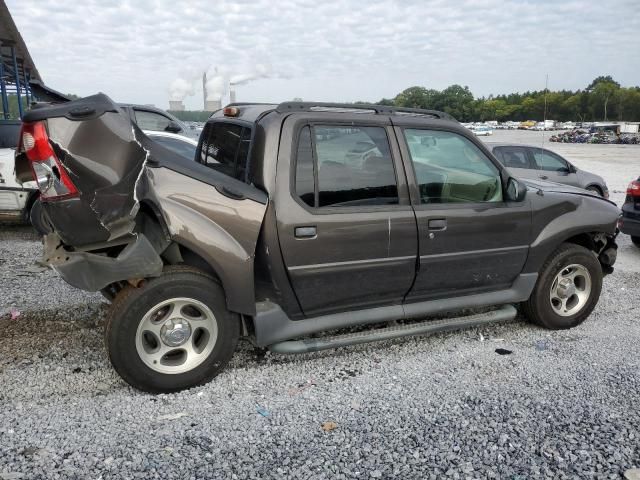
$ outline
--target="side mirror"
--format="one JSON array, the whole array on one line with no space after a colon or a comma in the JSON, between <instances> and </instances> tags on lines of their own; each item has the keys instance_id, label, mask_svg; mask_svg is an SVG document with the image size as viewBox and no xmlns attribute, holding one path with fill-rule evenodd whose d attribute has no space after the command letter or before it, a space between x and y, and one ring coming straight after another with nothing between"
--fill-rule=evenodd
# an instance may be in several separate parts
<instances>
[{"instance_id":1,"label":"side mirror","mask_svg":"<svg viewBox=\"0 0 640 480\"><path fill-rule=\"evenodd\" d=\"M508 201L516 202L520 202L524 201L526 195L527 189L525 185L521 182L513 177L509 177L507 183L506 196Z\"/></svg>"},{"instance_id":2,"label":"side mirror","mask_svg":"<svg viewBox=\"0 0 640 480\"><path fill-rule=\"evenodd\" d=\"M174 121L171 121L165 128L164 130L171 133L178 133L182 131L182 129L180 125Z\"/></svg>"}]
</instances>

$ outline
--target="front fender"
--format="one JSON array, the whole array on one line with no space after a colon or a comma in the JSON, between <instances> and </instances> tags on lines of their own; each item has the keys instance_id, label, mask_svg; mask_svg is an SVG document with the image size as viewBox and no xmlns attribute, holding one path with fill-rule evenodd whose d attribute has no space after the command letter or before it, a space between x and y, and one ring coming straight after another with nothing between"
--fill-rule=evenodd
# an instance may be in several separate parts
<instances>
[{"instance_id":1,"label":"front fender","mask_svg":"<svg viewBox=\"0 0 640 480\"><path fill-rule=\"evenodd\" d=\"M541 195L537 194L531 195L533 207L532 212L532 239L529 255L523 272L538 272L544 262L559 245L573 237L583 234L604 233L610 235L615 235L619 209L612 203L595 196L552 192L545 192Z\"/></svg>"}]
</instances>

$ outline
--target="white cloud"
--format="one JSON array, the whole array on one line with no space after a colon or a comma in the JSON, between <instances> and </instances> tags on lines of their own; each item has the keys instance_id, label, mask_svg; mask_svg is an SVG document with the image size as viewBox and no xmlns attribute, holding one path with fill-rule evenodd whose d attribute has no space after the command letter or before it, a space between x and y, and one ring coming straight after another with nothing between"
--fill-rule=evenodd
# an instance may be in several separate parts
<instances>
[{"instance_id":1,"label":"white cloud","mask_svg":"<svg viewBox=\"0 0 640 480\"><path fill-rule=\"evenodd\" d=\"M635 47L640 18L636 0L621 0L616 3L581 1L547 2L515 0L418 1L342 0L327 2L304 0L206 1L124 0L120 2L57 0L7 0L7 4L43 78L53 88L82 95L103 91L118 100L167 106L170 85L185 72L198 72L216 66L230 75L251 75L262 77L237 88L239 100L278 101L298 97L321 100L377 100L415 84L441 89L452 83L468 84L476 95L543 88L545 75L549 74L551 88L582 88L599 74L609 74L625 85L640 83L640 50ZM185 101L190 107L200 106L200 92ZM269 65L269 75L255 75L260 65Z\"/></svg>"}]
</instances>

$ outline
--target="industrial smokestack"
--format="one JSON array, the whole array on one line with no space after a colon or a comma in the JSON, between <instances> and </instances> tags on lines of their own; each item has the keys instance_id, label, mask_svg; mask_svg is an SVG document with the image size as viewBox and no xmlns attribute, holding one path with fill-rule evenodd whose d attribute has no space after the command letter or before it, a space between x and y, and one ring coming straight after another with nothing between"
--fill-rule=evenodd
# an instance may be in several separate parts
<instances>
[{"instance_id":1,"label":"industrial smokestack","mask_svg":"<svg viewBox=\"0 0 640 480\"><path fill-rule=\"evenodd\" d=\"M169 110L174 111L183 111L185 110L185 106L181 100L170 100L169 103Z\"/></svg>"},{"instance_id":2,"label":"industrial smokestack","mask_svg":"<svg viewBox=\"0 0 640 480\"><path fill-rule=\"evenodd\" d=\"M229 91L229 97L230 103L235 103L236 101L236 92L233 84L230 84Z\"/></svg>"},{"instance_id":3,"label":"industrial smokestack","mask_svg":"<svg viewBox=\"0 0 640 480\"><path fill-rule=\"evenodd\" d=\"M207 90L206 86L207 82L207 77L206 72L207 71L203 72L202 82L203 94L203 105L205 112L206 110L207 94Z\"/></svg>"}]
</instances>

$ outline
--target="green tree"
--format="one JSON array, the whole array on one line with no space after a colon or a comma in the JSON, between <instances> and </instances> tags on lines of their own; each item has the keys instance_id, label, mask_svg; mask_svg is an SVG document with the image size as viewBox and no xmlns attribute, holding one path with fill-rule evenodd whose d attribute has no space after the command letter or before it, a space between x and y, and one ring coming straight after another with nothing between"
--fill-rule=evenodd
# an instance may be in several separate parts
<instances>
[{"instance_id":1,"label":"green tree","mask_svg":"<svg viewBox=\"0 0 640 480\"><path fill-rule=\"evenodd\" d=\"M433 89L427 89L423 87L415 86L405 90L396 96L394 100L396 106L412 108L433 109L441 92Z\"/></svg>"},{"instance_id":2,"label":"green tree","mask_svg":"<svg viewBox=\"0 0 640 480\"><path fill-rule=\"evenodd\" d=\"M600 81L594 85L591 93L595 101L603 105L604 117L604 121L607 121L607 111L610 100L616 96L620 88L618 82L608 81Z\"/></svg>"},{"instance_id":3,"label":"green tree","mask_svg":"<svg viewBox=\"0 0 640 480\"><path fill-rule=\"evenodd\" d=\"M591 91L595 88L598 83L606 82L607 83L612 83L616 85L618 87L622 86L617 82L609 75L606 76L599 76L592 81L586 89L587 91Z\"/></svg>"},{"instance_id":4,"label":"green tree","mask_svg":"<svg viewBox=\"0 0 640 480\"><path fill-rule=\"evenodd\" d=\"M439 95L438 101L434 108L445 111L460 121L469 121L472 117L474 97L473 95L467 86L461 86L456 84L448 87Z\"/></svg>"}]
</instances>

